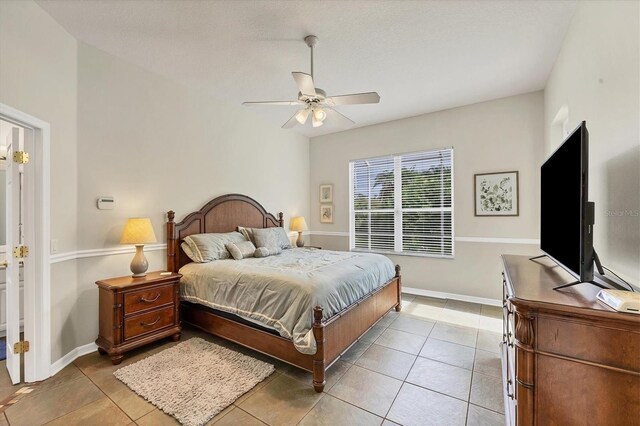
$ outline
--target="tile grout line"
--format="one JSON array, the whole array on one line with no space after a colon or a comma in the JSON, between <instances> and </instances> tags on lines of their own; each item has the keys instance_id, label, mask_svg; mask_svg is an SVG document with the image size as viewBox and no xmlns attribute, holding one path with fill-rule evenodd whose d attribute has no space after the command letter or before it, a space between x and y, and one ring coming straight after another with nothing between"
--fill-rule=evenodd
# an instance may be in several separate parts
<instances>
[{"instance_id":1,"label":"tile grout line","mask_svg":"<svg viewBox=\"0 0 640 426\"><path fill-rule=\"evenodd\" d=\"M47 422L41 424L45 425L57 420L69 414L75 413L77 411L82 409L88 405L94 403L100 399L95 400L87 403L73 410L52 419ZM81 372L83 376L87 378L91 383L94 386L108 398L110 399L98 385L93 382L90 377L85 374L84 371L73 362L70 364L75 367ZM133 422L135 423L133 419L126 414L119 406L112 401L116 406L121 411ZM61 383L51 388L54 389L64 384ZM83 377L78 377L77 379L73 379L70 383L80 379Z\"/></svg>"},{"instance_id":2,"label":"tile grout line","mask_svg":"<svg viewBox=\"0 0 640 426\"><path fill-rule=\"evenodd\" d=\"M470 388L469 387L468 401L466 413L465 418L465 425L468 425L469 407L470 404L471 406L471 402L470 400L473 387L473 381L475 370L475 364L477 351L477 347L474 350L474 357L472 365L471 375ZM477 346L478 331L476 333L476 344Z\"/></svg>"},{"instance_id":3,"label":"tile grout line","mask_svg":"<svg viewBox=\"0 0 640 426\"><path fill-rule=\"evenodd\" d=\"M85 373L81 368L76 365L74 360L72 364L81 371L82 374L95 386L99 389L102 394L110 400L119 410L123 412L123 414L129 418L133 423L137 424L135 420L116 403L106 392ZM144 415L139 418L141 418L148 414L149 413L145 413ZM73 410L76 411L78 410Z\"/></svg>"},{"instance_id":4,"label":"tile grout line","mask_svg":"<svg viewBox=\"0 0 640 426\"><path fill-rule=\"evenodd\" d=\"M268 425L269 424L259 418L250 413L238 406L236 406L232 403L231 405L234 405L235 408L245 413L251 417L266 425ZM214 425L220 421L230 413L228 413L226 414L215 422L213 423Z\"/></svg>"},{"instance_id":5,"label":"tile grout line","mask_svg":"<svg viewBox=\"0 0 640 426\"><path fill-rule=\"evenodd\" d=\"M417 355L408 371L406 376L401 385L392 402L391 403L389 408L385 414L384 419L391 421L387 416L388 416L398 396L405 384L408 377L416 362L419 357L419 353L423 351L422 350L435 326L435 323L434 323L424 341Z\"/></svg>"}]
</instances>

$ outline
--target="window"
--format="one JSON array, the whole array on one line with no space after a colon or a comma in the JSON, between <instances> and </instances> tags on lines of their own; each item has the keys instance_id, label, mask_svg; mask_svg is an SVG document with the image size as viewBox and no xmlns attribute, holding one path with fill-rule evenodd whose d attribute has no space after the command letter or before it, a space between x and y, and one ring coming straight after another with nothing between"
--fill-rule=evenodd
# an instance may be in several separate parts
<instances>
[{"instance_id":1,"label":"window","mask_svg":"<svg viewBox=\"0 0 640 426\"><path fill-rule=\"evenodd\" d=\"M453 150L449 148L437 150L350 161L350 249L354 250L442 257L454 257L453 232Z\"/></svg>"}]
</instances>

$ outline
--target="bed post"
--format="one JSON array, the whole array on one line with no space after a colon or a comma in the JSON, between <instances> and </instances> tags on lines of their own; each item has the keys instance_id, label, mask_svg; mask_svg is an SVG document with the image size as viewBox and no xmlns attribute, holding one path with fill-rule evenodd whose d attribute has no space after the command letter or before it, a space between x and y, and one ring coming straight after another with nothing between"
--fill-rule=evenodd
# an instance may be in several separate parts
<instances>
[{"instance_id":1,"label":"bed post","mask_svg":"<svg viewBox=\"0 0 640 426\"><path fill-rule=\"evenodd\" d=\"M283 213L281 212L279 212L278 215L278 219L279 227L284 227Z\"/></svg>"},{"instance_id":2,"label":"bed post","mask_svg":"<svg viewBox=\"0 0 640 426\"><path fill-rule=\"evenodd\" d=\"M395 312L400 312L402 308L402 297L401 290L402 292L401 277L401 269L400 265L396 264L395 267L395 277L396 277L398 281L397 286L397 294L398 302L395 308Z\"/></svg>"},{"instance_id":3,"label":"bed post","mask_svg":"<svg viewBox=\"0 0 640 426\"><path fill-rule=\"evenodd\" d=\"M174 223L175 212L170 210L167 214L168 220L166 225L167 241L167 271L176 272L176 264L175 241L175 221Z\"/></svg>"},{"instance_id":4,"label":"bed post","mask_svg":"<svg viewBox=\"0 0 640 426\"><path fill-rule=\"evenodd\" d=\"M316 345L316 352L313 357L313 384L315 391L319 393L323 392L325 384L325 362L324 341L325 343L324 334L324 327L322 323L323 309L321 306L316 306L313 311L314 316L313 329Z\"/></svg>"}]
</instances>

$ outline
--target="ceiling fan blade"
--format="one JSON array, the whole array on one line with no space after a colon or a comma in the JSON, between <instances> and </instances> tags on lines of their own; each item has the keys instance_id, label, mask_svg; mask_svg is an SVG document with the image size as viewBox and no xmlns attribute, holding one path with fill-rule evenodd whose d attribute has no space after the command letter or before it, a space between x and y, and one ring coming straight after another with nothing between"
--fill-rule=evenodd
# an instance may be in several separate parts
<instances>
[{"instance_id":1,"label":"ceiling fan blade","mask_svg":"<svg viewBox=\"0 0 640 426\"><path fill-rule=\"evenodd\" d=\"M355 124L355 122L334 109L329 107L322 107L327 114L327 120L338 125L350 125Z\"/></svg>"},{"instance_id":2,"label":"ceiling fan blade","mask_svg":"<svg viewBox=\"0 0 640 426\"><path fill-rule=\"evenodd\" d=\"M300 105L301 101L259 101L257 102L243 102L242 105L249 106L275 105L278 106L291 106Z\"/></svg>"},{"instance_id":3,"label":"ceiling fan blade","mask_svg":"<svg viewBox=\"0 0 640 426\"><path fill-rule=\"evenodd\" d=\"M293 128L297 123L298 125L298 119L297 121L296 117L299 112L298 110L282 127L282 128L286 129Z\"/></svg>"},{"instance_id":4,"label":"ceiling fan blade","mask_svg":"<svg viewBox=\"0 0 640 426\"><path fill-rule=\"evenodd\" d=\"M326 101L329 105L343 105L362 104L366 104L379 103L380 97L377 92L367 92L365 93L351 94L334 96L327 98Z\"/></svg>"},{"instance_id":5,"label":"ceiling fan blade","mask_svg":"<svg viewBox=\"0 0 640 426\"><path fill-rule=\"evenodd\" d=\"M293 77L297 85L300 92L304 95L311 96L315 97L316 95L315 87L311 75L301 72L292 72Z\"/></svg>"}]
</instances>

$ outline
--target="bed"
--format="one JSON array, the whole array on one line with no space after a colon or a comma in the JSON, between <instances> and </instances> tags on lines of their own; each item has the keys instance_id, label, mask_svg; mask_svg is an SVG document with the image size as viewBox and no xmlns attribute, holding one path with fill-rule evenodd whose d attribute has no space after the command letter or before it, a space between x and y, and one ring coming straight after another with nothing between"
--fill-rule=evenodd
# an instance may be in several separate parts
<instances>
[{"instance_id":1,"label":"bed","mask_svg":"<svg viewBox=\"0 0 640 426\"><path fill-rule=\"evenodd\" d=\"M235 231L240 226L250 228L283 227L283 216L280 212L277 217L269 213L254 199L241 194L228 194L214 199L176 224L174 211L168 211L167 232L167 270L182 273L181 288L181 318L184 322L213 334L276 358L312 373L314 390L323 392L326 371L352 345L391 309L401 310L401 287L400 268L397 264L391 271L381 259L356 253L299 248L291 249L270 258L234 260L218 260L208 263L194 264L179 246L187 236L205 233L223 233ZM291 287L282 287L281 282L291 281ZM260 311L266 306L277 311ZM297 309L299 316L288 312ZM251 286L262 290L251 292ZM288 306L274 309L273 305ZM262 305L255 303L260 298Z\"/></svg>"}]
</instances>

